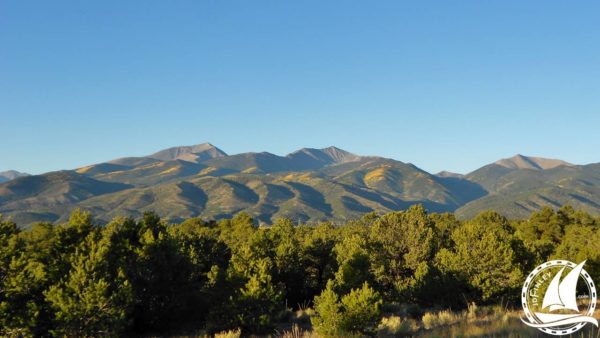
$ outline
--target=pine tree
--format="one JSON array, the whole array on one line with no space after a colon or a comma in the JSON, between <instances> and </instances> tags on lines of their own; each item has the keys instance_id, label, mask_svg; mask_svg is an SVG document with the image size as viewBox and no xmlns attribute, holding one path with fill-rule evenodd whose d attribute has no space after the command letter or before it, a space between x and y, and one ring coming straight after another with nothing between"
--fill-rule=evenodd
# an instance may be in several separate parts
<instances>
[{"instance_id":1,"label":"pine tree","mask_svg":"<svg viewBox=\"0 0 600 338\"><path fill-rule=\"evenodd\" d=\"M70 271L67 277L59 283L50 287L45 293L46 298L54 310L57 326L52 332L57 335L76 336L117 336L128 326L128 317L132 303L132 288L121 267L114 266L109 258L112 245L109 237L100 238L99 233L97 232L89 235L72 257Z\"/></svg>"}]
</instances>

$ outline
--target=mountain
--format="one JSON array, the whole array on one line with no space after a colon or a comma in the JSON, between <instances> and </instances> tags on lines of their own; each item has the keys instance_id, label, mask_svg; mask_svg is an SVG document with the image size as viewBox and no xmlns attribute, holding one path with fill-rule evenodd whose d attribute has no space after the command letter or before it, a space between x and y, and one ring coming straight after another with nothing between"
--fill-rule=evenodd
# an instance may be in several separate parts
<instances>
[{"instance_id":1,"label":"mountain","mask_svg":"<svg viewBox=\"0 0 600 338\"><path fill-rule=\"evenodd\" d=\"M412 165L389 159L366 157L358 161L335 164L311 171L282 171L280 166L268 166L276 155L266 153L233 155L231 161L237 166L227 166L232 172L225 175L196 175L181 181L175 181L149 187L125 190L91 198L80 205L108 218L125 213L139 216L143 210L155 210L170 219L177 220L181 218L201 215L210 218L229 217L240 211L247 211L263 222L270 223L276 218L285 217L300 221L339 220L358 217L366 212L377 211L385 212L404 209L415 203L422 203L432 211L451 211L465 203L464 196L456 195L445 186L444 182ZM249 164L239 158L250 159L261 170L241 170ZM271 170L267 175L261 171ZM245 166L238 165L245 162Z\"/></svg>"},{"instance_id":2,"label":"mountain","mask_svg":"<svg viewBox=\"0 0 600 338\"><path fill-rule=\"evenodd\" d=\"M180 160L197 163L201 162L208 159L227 156L227 154L218 148L209 143L196 144L198 145L188 146L174 147L163 150L146 157L163 161Z\"/></svg>"},{"instance_id":3,"label":"mountain","mask_svg":"<svg viewBox=\"0 0 600 338\"><path fill-rule=\"evenodd\" d=\"M17 178L0 184L0 213L12 218L23 226L39 221L59 222L66 219L71 210L78 208L92 211L98 219L105 222L116 216L140 216L144 211L153 210L172 222L195 216L218 219L231 216L243 210L268 225L281 216L303 222L326 220L344 220L358 217L367 212L386 212L405 209L418 202L433 212L454 212L461 218L471 217L484 210L493 209L509 217L526 217L532 211L547 205L557 208L566 204L600 215L600 164L576 165L563 161L518 155L494 162L465 175L443 172L433 175L410 163L374 156L359 156L335 147L318 149L303 148L284 156L263 152L253 152L229 155L208 142L200 145L169 148L144 157L127 157L76 169Z\"/></svg>"},{"instance_id":4,"label":"mountain","mask_svg":"<svg viewBox=\"0 0 600 338\"><path fill-rule=\"evenodd\" d=\"M456 211L457 215L464 218L472 217L482 210L493 209L509 217L518 218L524 217L544 206L556 208L567 204L587 211L593 214L600 214L600 164L575 165L559 160L530 157L518 155L508 159L504 159L483 167L465 176L469 181L479 184L489 193L484 197L475 200L463 206Z\"/></svg>"},{"instance_id":5,"label":"mountain","mask_svg":"<svg viewBox=\"0 0 600 338\"><path fill-rule=\"evenodd\" d=\"M529 173L564 167L575 167L574 165L561 160L540 158L541 157L530 157L518 154L510 158L502 159L478 169L466 175L467 179L480 185L490 192L500 189L499 185L503 184L501 178L505 175L515 172L521 172L525 171Z\"/></svg>"},{"instance_id":6,"label":"mountain","mask_svg":"<svg viewBox=\"0 0 600 338\"><path fill-rule=\"evenodd\" d=\"M315 169L334 164L356 161L361 157L333 146L321 149L303 148L285 156L294 163L294 167L299 170Z\"/></svg>"},{"instance_id":7,"label":"mountain","mask_svg":"<svg viewBox=\"0 0 600 338\"><path fill-rule=\"evenodd\" d=\"M446 178L464 178L464 175L462 174L446 171L442 171L435 174L435 175L439 177Z\"/></svg>"},{"instance_id":8,"label":"mountain","mask_svg":"<svg viewBox=\"0 0 600 338\"><path fill-rule=\"evenodd\" d=\"M149 186L196 175L203 175L220 176L238 173L251 174L260 174L318 169L328 165L356 160L361 157L334 147L315 149L304 148L284 157L266 152L254 153L254 152L229 155L209 143L199 144L200 145L169 148L145 157L128 157L75 169L78 173L104 181L117 182L142 186Z\"/></svg>"},{"instance_id":9,"label":"mountain","mask_svg":"<svg viewBox=\"0 0 600 338\"><path fill-rule=\"evenodd\" d=\"M531 157L518 154L510 158L504 159L495 162L494 164L507 168L512 169L524 169L541 170L545 170L555 168L561 166L572 166L574 165L561 160L553 159L549 159L537 157Z\"/></svg>"},{"instance_id":10,"label":"mountain","mask_svg":"<svg viewBox=\"0 0 600 338\"><path fill-rule=\"evenodd\" d=\"M13 170L10 170L6 171L0 172L0 183L12 180L16 178L25 176L29 176L29 174Z\"/></svg>"},{"instance_id":11,"label":"mountain","mask_svg":"<svg viewBox=\"0 0 600 338\"><path fill-rule=\"evenodd\" d=\"M0 184L0 214L7 215L20 224L29 224L36 221L56 221L67 216L69 211L77 204L91 197L109 193L113 193L124 189L131 188L131 186L119 183L112 183L100 181L84 176L72 171L60 171L37 175L20 177L10 181Z\"/></svg>"}]
</instances>

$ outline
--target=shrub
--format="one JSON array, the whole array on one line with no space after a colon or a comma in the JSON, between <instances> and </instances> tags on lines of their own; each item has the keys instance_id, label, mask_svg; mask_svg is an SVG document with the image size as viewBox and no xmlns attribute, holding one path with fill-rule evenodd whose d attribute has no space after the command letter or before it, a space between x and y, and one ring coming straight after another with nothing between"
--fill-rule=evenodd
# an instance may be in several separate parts
<instances>
[{"instance_id":1,"label":"shrub","mask_svg":"<svg viewBox=\"0 0 600 338\"><path fill-rule=\"evenodd\" d=\"M453 275L463 282L469 291L468 298L489 302L499 300L502 296L513 297L519 292L514 292L520 285L523 279L523 273L520 269L521 264L518 248L518 241L507 219L497 213L489 211L480 214L475 218L464 223L453 231L451 236L454 246L451 250L441 248L436 257L438 266L444 274Z\"/></svg>"},{"instance_id":2,"label":"shrub","mask_svg":"<svg viewBox=\"0 0 600 338\"><path fill-rule=\"evenodd\" d=\"M340 326L342 319L342 310L338 296L333 289L333 282L330 280L327 284L326 288L320 295L315 297L315 310L317 315L311 318L312 323L318 333L326 337L333 337L338 335L340 330Z\"/></svg>"},{"instance_id":3,"label":"shrub","mask_svg":"<svg viewBox=\"0 0 600 338\"><path fill-rule=\"evenodd\" d=\"M370 333L375 331L377 325L381 314L381 308L382 300L379 294L375 291L365 282L361 289L354 289L348 294L342 297L342 305L343 309L342 326L342 331L353 332Z\"/></svg>"},{"instance_id":4,"label":"shrub","mask_svg":"<svg viewBox=\"0 0 600 338\"><path fill-rule=\"evenodd\" d=\"M317 315L312 318L312 322L319 334L328 337L342 335L346 335L352 333L374 333L381 313L380 309L382 302L380 295L375 291L365 282L361 288L352 290L339 301L339 296L333 291L333 282L328 282L326 290L319 296L315 297L315 308Z\"/></svg>"}]
</instances>

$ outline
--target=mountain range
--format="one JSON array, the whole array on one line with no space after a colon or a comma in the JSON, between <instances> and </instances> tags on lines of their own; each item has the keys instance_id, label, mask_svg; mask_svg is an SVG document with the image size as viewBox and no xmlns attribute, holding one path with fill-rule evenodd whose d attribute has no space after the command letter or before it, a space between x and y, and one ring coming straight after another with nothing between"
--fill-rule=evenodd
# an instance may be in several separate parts
<instances>
[{"instance_id":1,"label":"mountain range","mask_svg":"<svg viewBox=\"0 0 600 338\"><path fill-rule=\"evenodd\" d=\"M300 222L327 220L340 221L358 217L367 212L386 212L404 209L419 202L432 212L455 212L459 218L469 218L484 210L493 209L511 218L522 218L544 206L559 207L566 204L600 215L600 164L576 165L564 161L519 155L492 163L465 175L446 172L431 174L411 164L383 157L356 155L335 147L319 149L304 148L282 157L266 152L229 155L209 142L199 145L169 148L147 156L121 158L80 168L29 176L18 172L0 173L0 209L0 213L11 218L22 226L41 221L59 222L65 220L74 208L89 210L101 221L107 221L116 216L140 216L144 211L153 210L173 223L194 216L219 219L244 211L268 225L281 216Z\"/></svg>"}]
</instances>

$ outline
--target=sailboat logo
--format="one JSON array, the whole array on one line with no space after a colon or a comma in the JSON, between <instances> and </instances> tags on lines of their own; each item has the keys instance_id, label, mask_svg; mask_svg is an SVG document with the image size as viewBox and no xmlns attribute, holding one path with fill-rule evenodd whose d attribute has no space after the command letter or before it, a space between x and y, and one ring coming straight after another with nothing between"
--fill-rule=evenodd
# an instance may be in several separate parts
<instances>
[{"instance_id":1,"label":"sailboat logo","mask_svg":"<svg viewBox=\"0 0 600 338\"><path fill-rule=\"evenodd\" d=\"M563 260L554 260L540 265L531 272L524 284L521 297L526 318L520 318L525 324L552 335L561 335L570 334L579 330L588 323L598 326L598 320L592 316L595 310L597 296L594 284L590 276L583 268L585 261L578 264ZM585 290L578 295L578 290ZM580 307L585 308L580 311Z\"/></svg>"}]
</instances>

